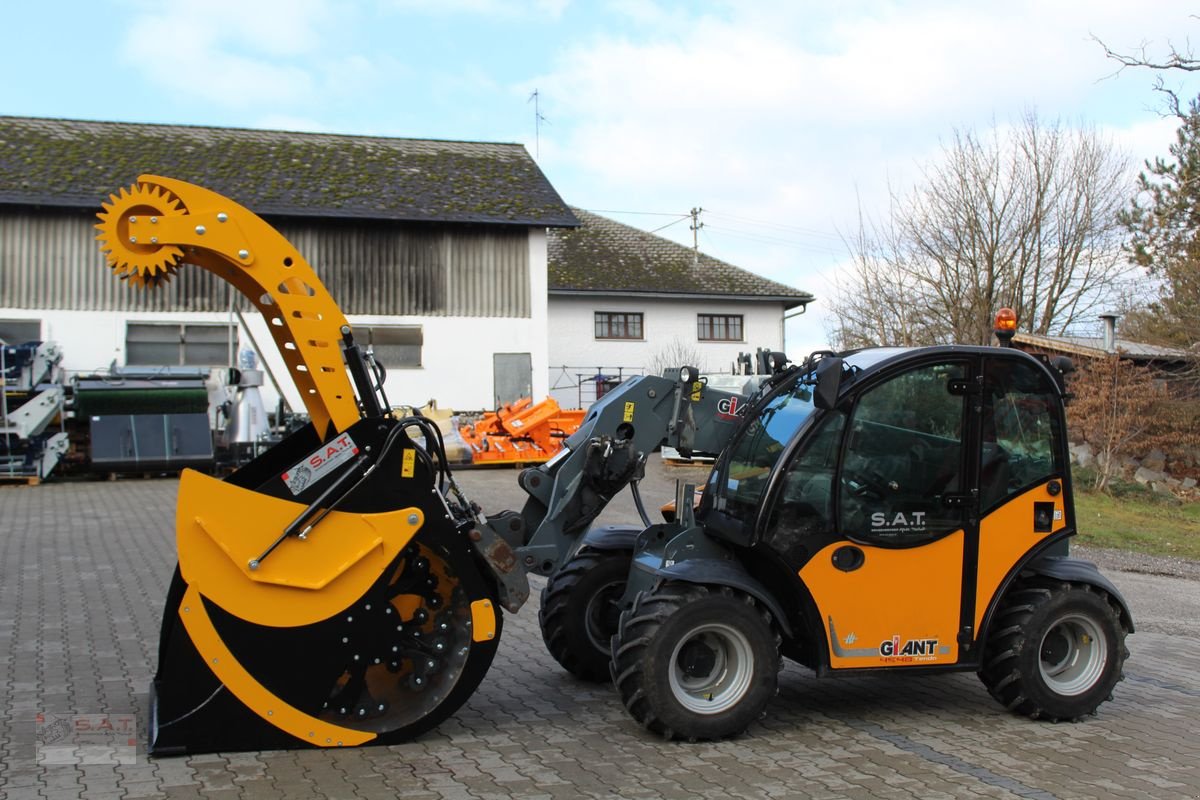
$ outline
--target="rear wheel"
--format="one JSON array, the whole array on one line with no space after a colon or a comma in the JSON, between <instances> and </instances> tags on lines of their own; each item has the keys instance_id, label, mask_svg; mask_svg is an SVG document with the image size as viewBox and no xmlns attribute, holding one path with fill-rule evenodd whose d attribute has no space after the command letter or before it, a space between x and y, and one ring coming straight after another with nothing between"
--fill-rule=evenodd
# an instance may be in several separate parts
<instances>
[{"instance_id":1,"label":"rear wheel","mask_svg":"<svg viewBox=\"0 0 1200 800\"><path fill-rule=\"evenodd\" d=\"M780 665L779 640L772 627L770 615L749 596L729 588L670 583L638 595L632 608L621 615L619 629L612 641L612 677L627 709L640 724L668 738L717 739L739 734L760 717L776 690Z\"/></svg>"},{"instance_id":2,"label":"rear wheel","mask_svg":"<svg viewBox=\"0 0 1200 800\"><path fill-rule=\"evenodd\" d=\"M1094 713L1101 703L1110 698L1113 688L1123 678L1122 667L1128 653L1124 643L1126 632L1106 592L1087 585L1040 580L1014 587L1003 602L987 642L980 677L993 697L1015 713L1035 718L1073 721Z\"/></svg>"},{"instance_id":3,"label":"rear wheel","mask_svg":"<svg viewBox=\"0 0 1200 800\"><path fill-rule=\"evenodd\" d=\"M549 652L562 666L574 675L585 680L600 682L609 680L610 638L616 631L621 609L619 604L625 591L631 560L630 551L607 551L583 549L552 576L542 592L539 621L543 638Z\"/></svg>"}]
</instances>

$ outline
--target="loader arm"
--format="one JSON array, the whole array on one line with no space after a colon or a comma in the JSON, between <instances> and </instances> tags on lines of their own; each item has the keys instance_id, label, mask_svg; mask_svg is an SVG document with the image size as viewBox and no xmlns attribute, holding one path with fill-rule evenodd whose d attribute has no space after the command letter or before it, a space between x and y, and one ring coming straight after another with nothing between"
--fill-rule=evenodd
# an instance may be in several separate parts
<instances>
[{"instance_id":1,"label":"loader arm","mask_svg":"<svg viewBox=\"0 0 1200 800\"><path fill-rule=\"evenodd\" d=\"M679 378L640 375L621 384L592 406L577 432L565 440L561 454L545 464L524 470L518 481L528 497L520 513L508 512L489 518L491 527L512 539L514 530L520 532L516 553L519 568L544 575L551 574L579 548L590 525L619 491L643 478L645 457L661 444L671 445L688 457L693 452L720 453L741 426L744 414L752 407L755 383L767 377L749 378L744 394L711 388L689 368L682 370ZM505 584L505 571L496 567L497 576ZM502 585L502 600L507 595Z\"/></svg>"}]
</instances>

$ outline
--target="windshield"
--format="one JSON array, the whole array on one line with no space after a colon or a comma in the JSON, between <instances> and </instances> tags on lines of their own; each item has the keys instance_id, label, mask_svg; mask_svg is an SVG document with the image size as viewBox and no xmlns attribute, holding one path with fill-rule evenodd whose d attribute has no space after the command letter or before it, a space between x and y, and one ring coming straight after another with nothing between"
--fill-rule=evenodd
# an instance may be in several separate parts
<instances>
[{"instance_id":1,"label":"windshield","mask_svg":"<svg viewBox=\"0 0 1200 800\"><path fill-rule=\"evenodd\" d=\"M747 520L752 519L762 498L770 473L793 435L809 417L813 410L811 387L798 382L771 398L729 451L725 480L726 513Z\"/></svg>"}]
</instances>

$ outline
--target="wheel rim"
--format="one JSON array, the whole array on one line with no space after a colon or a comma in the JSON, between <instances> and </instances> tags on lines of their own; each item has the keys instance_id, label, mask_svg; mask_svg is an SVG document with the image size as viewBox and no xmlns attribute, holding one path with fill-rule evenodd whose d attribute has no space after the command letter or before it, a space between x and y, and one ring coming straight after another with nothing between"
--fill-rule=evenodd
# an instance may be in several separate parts
<instances>
[{"instance_id":1,"label":"wheel rim","mask_svg":"<svg viewBox=\"0 0 1200 800\"><path fill-rule=\"evenodd\" d=\"M1052 625L1042 639L1039 650L1039 666L1041 677L1050 689L1061 695L1071 696L1081 694L1092 688L1102 677L1107 661L1107 638L1102 629L1090 618L1080 615L1069 615L1061 618Z\"/></svg>"},{"instance_id":2,"label":"wheel rim","mask_svg":"<svg viewBox=\"0 0 1200 800\"><path fill-rule=\"evenodd\" d=\"M597 591L593 593L587 604L585 611L585 625L587 638L597 650L608 655L611 636L616 632L620 609L619 602L624 593L625 585L623 581L614 581L604 585Z\"/></svg>"},{"instance_id":3,"label":"wheel rim","mask_svg":"<svg viewBox=\"0 0 1200 800\"><path fill-rule=\"evenodd\" d=\"M675 699L688 710L701 714L716 714L728 710L742 699L751 685L754 663L750 643L741 631L725 624L709 624L696 627L678 642L671 656L670 686Z\"/></svg>"}]
</instances>

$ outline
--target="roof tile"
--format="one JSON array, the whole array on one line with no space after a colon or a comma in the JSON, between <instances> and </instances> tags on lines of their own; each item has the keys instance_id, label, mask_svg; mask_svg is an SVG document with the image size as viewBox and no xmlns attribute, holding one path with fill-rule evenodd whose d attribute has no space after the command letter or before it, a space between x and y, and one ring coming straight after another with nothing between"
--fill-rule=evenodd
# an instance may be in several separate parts
<instances>
[{"instance_id":1,"label":"roof tile","mask_svg":"<svg viewBox=\"0 0 1200 800\"><path fill-rule=\"evenodd\" d=\"M389 220L558 226L578 224L569 209L522 145L354 136L191 126L81 121L0 116L0 203L92 208L120 186L131 184L141 173L159 174L192 182L226 195L259 213L308 217L338 217Z\"/></svg>"},{"instance_id":2,"label":"roof tile","mask_svg":"<svg viewBox=\"0 0 1200 800\"><path fill-rule=\"evenodd\" d=\"M578 208L571 208L582 226L568 230L552 230L549 235L548 250L549 287L551 292L613 292L718 296L781 300L793 306L812 302L813 295L760 276L672 241Z\"/></svg>"}]
</instances>

